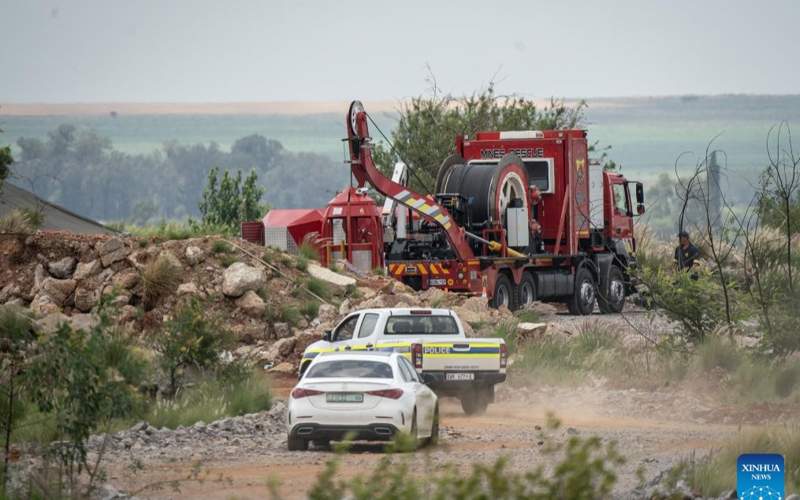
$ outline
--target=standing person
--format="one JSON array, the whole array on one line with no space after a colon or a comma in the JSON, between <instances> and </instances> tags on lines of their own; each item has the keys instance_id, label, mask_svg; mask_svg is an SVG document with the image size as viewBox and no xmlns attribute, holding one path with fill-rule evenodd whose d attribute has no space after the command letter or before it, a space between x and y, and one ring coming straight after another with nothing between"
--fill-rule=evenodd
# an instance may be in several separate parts
<instances>
[{"instance_id":1,"label":"standing person","mask_svg":"<svg viewBox=\"0 0 800 500\"><path fill-rule=\"evenodd\" d=\"M698 248L691 243L688 232L682 230L679 234L679 244L676 248L674 257L676 267L681 270L689 270L694 266L695 262L700 256Z\"/></svg>"}]
</instances>

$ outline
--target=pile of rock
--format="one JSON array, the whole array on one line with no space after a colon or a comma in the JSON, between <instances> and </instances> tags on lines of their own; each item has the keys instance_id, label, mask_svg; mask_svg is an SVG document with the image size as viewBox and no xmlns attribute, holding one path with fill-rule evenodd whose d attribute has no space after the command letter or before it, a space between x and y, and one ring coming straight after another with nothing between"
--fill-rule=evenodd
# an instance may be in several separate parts
<instances>
[{"instance_id":1,"label":"pile of rock","mask_svg":"<svg viewBox=\"0 0 800 500\"><path fill-rule=\"evenodd\" d=\"M197 422L187 427L180 426L175 429L156 428L145 422L139 422L127 430L110 434L93 435L88 442L88 450L96 452L104 448L112 462L117 457L129 461L131 455L137 458L161 458L165 460L183 460L194 459L234 457L244 452L256 452L269 449L281 448L285 447L286 406L283 401L275 401L268 411L236 417L230 417L208 423Z\"/></svg>"}]
</instances>

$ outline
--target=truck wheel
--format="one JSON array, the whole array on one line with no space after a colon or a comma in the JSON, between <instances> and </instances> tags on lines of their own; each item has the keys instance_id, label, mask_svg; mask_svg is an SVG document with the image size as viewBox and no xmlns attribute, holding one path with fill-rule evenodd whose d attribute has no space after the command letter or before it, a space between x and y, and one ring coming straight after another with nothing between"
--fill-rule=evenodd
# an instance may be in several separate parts
<instances>
[{"instance_id":1,"label":"truck wheel","mask_svg":"<svg viewBox=\"0 0 800 500\"><path fill-rule=\"evenodd\" d=\"M515 301L518 309L523 309L537 300L536 293L536 286L534 278L529 272L524 272L520 284L515 289L516 294Z\"/></svg>"},{"instance_id":2,"label":"truck wheel","mask_svg":"<svg viewBox=\"0 0 800 500\"><path fill-rule=\"evenodd\" d=\"M593 312L596 296L596 285L593 277L590 271L586 267L582 267L577 270L574 282L574 288L573 295L568 303L568 307L571 314L582 315L589 315Z\"/></svg>"},{"instance_id":3,"label":"truck wheel","mask_svg":"<svg viewBox=\"0 0 800 500\"><path fill-rule=\"evenodd\" d=\"M498 274L495 285L494 293L489 305L494 308L498 308L502 305L506 306L509 310L515 310L516 308L512 284L508 277L504 274Z\"/></svg>"},{"instance_id":4,"label":"truck wheel","mask_svg":"<svg viewBox=\"0 0 800 500\"><path fill-rule=\"evenodd\" d=\"M613 265L610 269L607 285L598 295L597 299L599 308L602 313L619 313L623 310L626 298L624 276L620 268Z\"/></svg>"},{"instance_id":5,"label":"truck wheel","mask_svg":"<svg viewBox=\"0 0 800 500\"><path fill-rule=\"evenodd\" d=\"M460 399L462 408L465 414L470 415L476 415L483 414L486 410L490 401L489 391L484 388L479 388L463 394Z\"/></svg>"},{"instance_id":6,"label":"truck wheel","mask_svg":"<svg viewBox=\"0 0 800 500\"><path fill-rule=\"evenodd\" d=\"M288 451L305 451L308 449L308 445L309 441L296 436L288 435Z\"/></svg>"}]
</instances>

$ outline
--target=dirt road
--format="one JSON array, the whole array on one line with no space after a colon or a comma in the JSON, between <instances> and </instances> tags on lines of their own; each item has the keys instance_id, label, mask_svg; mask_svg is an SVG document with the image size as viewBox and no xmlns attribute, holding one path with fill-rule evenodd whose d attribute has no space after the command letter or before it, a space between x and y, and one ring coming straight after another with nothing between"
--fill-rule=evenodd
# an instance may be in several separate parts
<instances>
[{"instance_id":1,"label":"dirt road","mask_svg":"<svg viewBox=\"0 0 800 500\"><path fill-rule=\"evenodd\" d=\"M442 405L443 435L439 446L414 453L391 456L392 461L408 461L412 469L421 474L449 463L463 468L474 462L491 463L501 456L507 457L515 471L548 464L552 457L543 451L547 441L562 442L572 435L598 435L604 442L615 441L626 462L620 470L616 491L621 497L638 485L637 469L643 468L646 477L652 477L678 460L693 453L703 454L751 423L746 412L720 407L693 395L678 393L607 389L599 385L568 388L503 389L498 395L498 400L485 415L474 417L464 416L456 400L444 400ZM215 458L213 448L206 459L198 463L189 458L166 459L140 456L142 470L132 475L124 456L112 460L109 482L128 491L140 489L143 485L180 480L179 491L173 490L166 482L161 489L148 488L138 494L144 498L262 498L269 495L270 483L283 498L304 498L327 462L335 456L329 451L286 452L282 429L275 429L275 442L260 449L224 446L228 453ZM341 458L339 478L368 473L384 456L381 446L357 446ZM548 413L556 415L563 423L557 431L543 432ZM277 397L284 397L292 383L288 379L275 382ZM709 423L720 421L721 410L725 413L728 424ZM192 448L204 447L204 442L197 441ZM196 479L184 480L195 473Z\"/></svg>"}]
</instances>

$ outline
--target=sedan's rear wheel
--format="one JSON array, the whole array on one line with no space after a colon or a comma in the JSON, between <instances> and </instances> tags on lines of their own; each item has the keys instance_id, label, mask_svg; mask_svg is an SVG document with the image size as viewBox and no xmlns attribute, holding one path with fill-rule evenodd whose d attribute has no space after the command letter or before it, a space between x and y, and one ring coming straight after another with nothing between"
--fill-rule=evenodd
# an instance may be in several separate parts
<instances>
[{"instance_id":1,"label":"sedan's rear wheel","mask_svg":"<svg viewBox=\"0 0 800 500\"><path fill-rule=\"evenodd\" d=\"M292 436L291 433L288 437L288 451L306 451L308 448L309 441L297 436Z\"/></svg>"},{"instance_id":2,"label":"sedan's rear wheel","mask_svg":"<svg viewBox=\"0 0 800 500\"><path fill-rule=\"evenodd\" d=\"M427 441L427 445L434 446L438 444L439 436L439 408L437 403L434 412L433 421L432 423L431 434Z\"/></svg>"}]
</instances>

